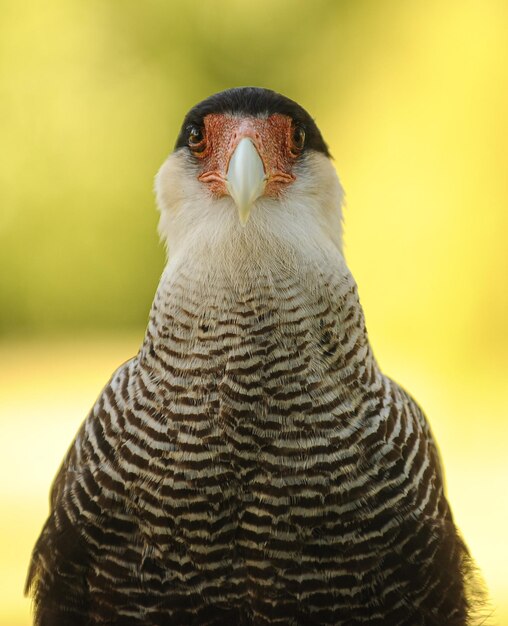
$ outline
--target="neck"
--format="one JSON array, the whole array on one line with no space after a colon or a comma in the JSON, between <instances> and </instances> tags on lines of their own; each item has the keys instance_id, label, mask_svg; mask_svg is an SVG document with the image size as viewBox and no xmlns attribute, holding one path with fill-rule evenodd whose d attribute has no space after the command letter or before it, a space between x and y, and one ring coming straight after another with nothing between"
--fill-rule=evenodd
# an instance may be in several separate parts
<instances>
[{"instance_id":1,"label":"neck","mask_svg":"<svg viewBox=\"0 0 508 626\"><path fill-rule=\"evenodd\" d=\"M332 372L350 385L361 385L376 378L377 368L370 349L355 283L340 253L333 244L314 246L310 237L298 248L286 239L275 242L252 237L253 232L246 229L238 235L237 240L217 245L217 241L205 240L198 246L182 246L167 264L155 298L142 354L167 351L171 354L210 360L218 365L216 371L227 371L229 360L240 352L248 354L261 350L266 357L254 361L260 369L276 367L272 363L275 354L280 351L302 361L300 370L302 379L310 380L327 378ZM179 356L175 356L177 366Z\"/></svg>"}]
</instances>

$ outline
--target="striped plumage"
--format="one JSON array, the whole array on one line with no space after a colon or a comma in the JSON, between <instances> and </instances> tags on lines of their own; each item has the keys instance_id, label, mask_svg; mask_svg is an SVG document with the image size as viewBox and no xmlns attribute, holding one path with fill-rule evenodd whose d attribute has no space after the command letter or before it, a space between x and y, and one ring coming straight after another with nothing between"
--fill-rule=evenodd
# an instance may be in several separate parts
<instances>
[{"instance_id":1,"label":"striped plumage","mask_svg":"<svg viewBox=\"0 0 508 626\"><path fill-rule=\"evenodd\" d=\"M241 226L230 198L204 196L203 185L185 171L194 166L184 145L170 157L158 176L158 195L163 214L161 229L171 252L154 301L144 342L137 356L118 369L104 389L73 443L53 485L50 515L34 550L28 584L33 589L37 626L235 624L460 626L471 623L464 579L470 570L468 551L457 534L444 493L439 459L424 415L409 395L380 371L371 353L355 283L345 264L340 245L340 187L324 150L309 148L295 165L296 178L286 195L258 199L245 229Z\"/></svg>"}]
</instances>

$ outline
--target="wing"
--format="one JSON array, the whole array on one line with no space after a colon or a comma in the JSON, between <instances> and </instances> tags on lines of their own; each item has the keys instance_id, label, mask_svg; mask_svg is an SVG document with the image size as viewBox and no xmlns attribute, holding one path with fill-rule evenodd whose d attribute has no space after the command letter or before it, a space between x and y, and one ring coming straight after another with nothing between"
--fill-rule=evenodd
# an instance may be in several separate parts
<instances>
[{"instance_id":1,"label":"wing","mask_svg":"<svg viewBox=\"0 0 508 626\"><path fill-rule=\"evenodd\" d=\"M405 437L399 436L395 452L393 459L404 467L403 475L407 477L407 493L411 494L409 507L401 507L397 512L401 519L398 543L394 550L400 563L404 563L407 579L412 582L420 581L420 571L428 571L430 578L425 582L426 597L421 602L418 610L428 624L483 624L486 616L486 598L483 584L468 550L456 527L445 493L443 468L438 450L428 422L421 408L407 392L389 379L394 404L401 421L401 433L405 431Z\"/></svg>"},{"instance_id":2,"label":"wing","mask_svg":"<svg viewBox=\"0 0 508 626\"><path fill-rule=\"evenodd\" d=\"M104 389L79 431L58 472L51 490L50 513L33 551L27 579L25 592L34 598L35 626L79 626L89 624L90 598L89 594L91 574L98 547L104 540L104 534L108 533L110 544L129 533L128 522L122 514L125 486L115 466L116 450L120 442L125 411L132 399L137 361L133 358L118 369Z\"/></svg>"}]
</instances>

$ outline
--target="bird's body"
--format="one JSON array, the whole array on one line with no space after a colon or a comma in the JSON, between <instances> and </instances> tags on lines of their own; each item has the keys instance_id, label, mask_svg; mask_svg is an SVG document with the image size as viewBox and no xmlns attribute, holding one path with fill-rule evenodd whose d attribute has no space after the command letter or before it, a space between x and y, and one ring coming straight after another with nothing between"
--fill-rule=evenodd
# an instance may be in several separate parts
<instances>
[{"instance_id":1,"label":"bird's body","mask_svg":"<svg viewBox=\"0 0 508 626\"><path fill-rule=\"evenodd\" d=\"M444 493L439 460L425 417L409 395L379 371L370 347L355 284L342 256L340 230L340 187L326 155L318 149L306 153L302 172L295 165L291 196L259 197L244 228L229 197L197 201L203 183L184 176L189 156L178 149L158 174L158 198L163 211L161 230L169 242L170 256L155 298L145 339L137 356L119 368L101 394L73 444L53 486L51 514L34 551L29 580L35 591L36 621L39 626L87 625L164 626L219 624L464 626L469 623L464 573L470 565L467 550L457 534ZM227 179L235 194L233 175ZM316 194L316 180L324 192Z\"/></svg>"}]
</instances>

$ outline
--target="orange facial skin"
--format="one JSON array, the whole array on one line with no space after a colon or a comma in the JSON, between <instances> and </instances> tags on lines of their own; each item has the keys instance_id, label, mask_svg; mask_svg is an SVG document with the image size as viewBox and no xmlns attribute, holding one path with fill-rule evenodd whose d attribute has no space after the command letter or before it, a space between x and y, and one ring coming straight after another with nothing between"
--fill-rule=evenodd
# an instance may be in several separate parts
<instances>
[{"instance_id":1,"label":"orange facial skin","mask_svg":"<svg viewBox=\"0 0 508 626\"><path fill-rule=\"evenodd\" d=\"M189 144L193 154L202 161L202 170L198 177L200 181L207 184L212 194L218 197L228 194L225 183L229 164L232 154L241 139L248 138L252 140L262 160L267 181L264 196L277 197L287 185L296 179L292 171L295 160L300 156L303 147L297 146L295 140L295 127L290 117L282 114L273 114L266 118L242 117L224 114L210 114L204 117L203 138L198 144Z\"/></svg>"}]
</instances>

